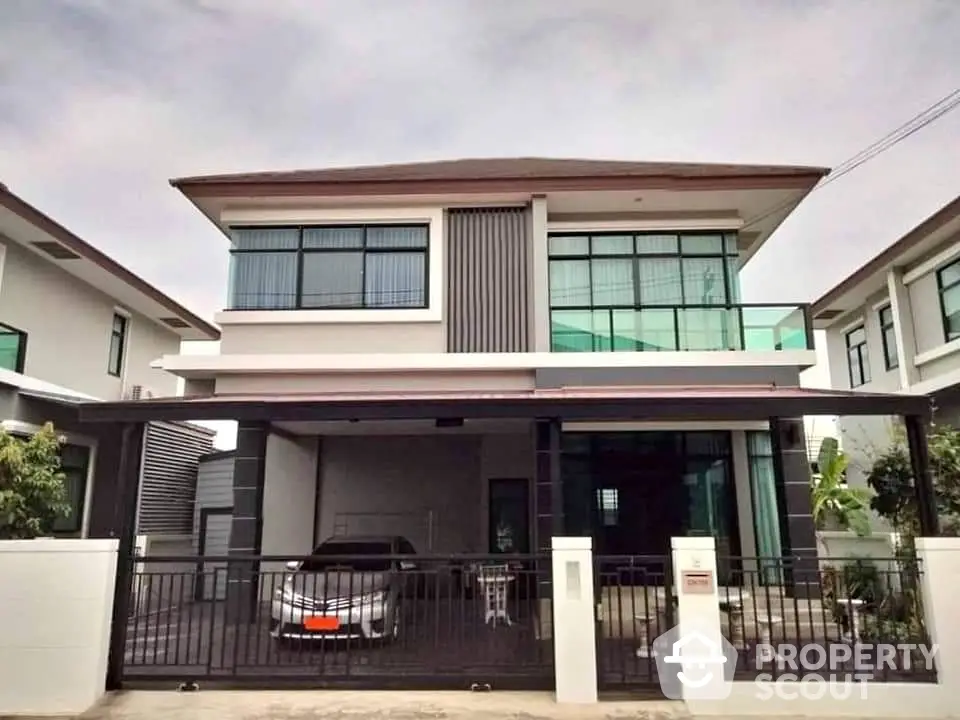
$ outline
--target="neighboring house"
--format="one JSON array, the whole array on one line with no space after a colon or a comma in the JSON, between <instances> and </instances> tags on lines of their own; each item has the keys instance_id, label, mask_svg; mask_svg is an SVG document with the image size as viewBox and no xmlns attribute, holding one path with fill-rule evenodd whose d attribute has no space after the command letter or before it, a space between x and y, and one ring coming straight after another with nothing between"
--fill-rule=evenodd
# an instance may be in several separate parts
<instances>
[{"instance_id":1,"label":"neighboring house","mask_svg":"<svg viewBox=\"0 0 960 720\"><path fill-rule=\"evenodd\" d=\"M815 327L825 330L832 385L834 389L930 396L935 407L934 420L947 423L960 423L960 197L953 200L831 289L812 304ZM872 458L889 444L893 427L889 417L841 417L838 422L840 442L851 458L851 482L861 483Z\"/></svg>"},{"instance_id":2,"label":"neighboring house","mask_svg":"<svg viewBox=\"0 0 960 720\"><path fill-rule=\"evenodd\" d=\"M791 555L816 561L803 416L900 412L918 424L926 406L912 398L799 388L799 373L817 362L808 307L797 303L752 305L741 302L739 272L827 171L819 168L525 159L494 159L180 179L172 182L229 240L231 278L219 355L165 355L159 366L185 380L186 398L84 405L80 416L90 423L125 423L128 447L147 420L238 420L237 452L230 463L233 495L229 551L236 554L303 555L319 540L335 534L405 534L422 553L498 552L506 537L515 551L543 551L557 535L591 535L598 555L664 555L675 535L713 534L723 558ZM244 592L241 582L232 580L226 592Z\"/></svg>"},{"instance_id":3,"label":"neighboring house","mask_svg":"<svg viewBox=\"0 0 960 720\"><path fill-rule=\"evenodd\" d=\"M100 443L94 428L82 428L77 417L77 404L86 401L107 401L176 395L178 379L150 365L161 355L178 352L183 339L218 339L219 331L0 185L0 422L8 432L26 435L51 420L66 439L61 455L72 512L56 525L59 535L86 535L90 521L90 508L95 486L110 466L100 469L98 459L114 450ZM146 436L141 474L138 528L146 535L190 535L197 457L212 450L213 431L188 423L152 422Z\"/></svg>"}]
</instances>

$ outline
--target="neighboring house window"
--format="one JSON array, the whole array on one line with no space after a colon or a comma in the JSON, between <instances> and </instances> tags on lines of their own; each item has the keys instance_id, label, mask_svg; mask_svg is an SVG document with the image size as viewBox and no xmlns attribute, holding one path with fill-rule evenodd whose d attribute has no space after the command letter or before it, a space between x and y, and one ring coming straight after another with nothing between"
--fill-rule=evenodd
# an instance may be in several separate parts
<instances>
[{"instance_id":1,"label":"neighboring house window","mask_svg":"<svg viewBox=\"0 0 960 720\"><path fill-rule=\"evenodd\" d=\"M862 325L846 334L846 344L848 360L850 384L851 388L860 386L871 381L865 327Z\"/></svg>"},{"instance_id":2,"label":"neighboring house window","mask_svg":"<svg viewBox=\"0 0 960 720\"><path fill-rule=\"evenodd\" d=\"M232 240L229 303L230 309L270 309L427 308L428 225L424 224L372 225L265 228L236 227L231 229Z\"/></svg>"},{"instance_id":3,"label":"neighboring house window","mask_svg":"<svg viewBox=\"0 0 960 720\"><path fill-rule=\"evenodd\" d=\"M879 316L885 364L886 370L893 370L899 366L899 360L895 336L894 320L891 306L888 305L879 311Z\"/></svg>"},{"instance_id":4,"label":"neighboring house window","mask_svg":"<svg viewBox=\"0 0 960 720\"><path fill-rule=\"evenodd\" d=\"M60 534L68 534L80 532L82 525L90 457L90 448L86 446L65 444L61 446L61 469L65 477L64 481L69 509L68 515L55 521L54 532Z\"/></svg>"},{"instance_id":5,"label":"neighboring house window","mask_svg":"<svg viewBox=\"0 0 960 720\"><path fill-rule=\"evenodd\" d=\"M960 259L940 269L937 273L937 277L944 331L946 341L951 341L960 337Z\"/></svg>"},{"instance_id":6,"label":"neighboring house window","mask_svg":"<svg viewBox=\"0 0 960 720\"><path fill-rule=\"evenodd\" d=\"M738 349L744 346L737 305L740 299L737 271L737 237L730 233L671 234L667 233L556 234L549 236L549 270L552 349L556 351L661 351Z\"/></svg>"},{"instance_id":7,"label":"neighboring house window","mask_svg":"<svg viewBox=\"0 0 960 720\"><path fill-rule=\"evenodd\" d=\"M128 318L123 315L118 313L114 313L113 317L110 340L108 366L108 373L118 377L122 374L128 324Z\"/></svg>"},{"instance_id":8,"label":"neighboring house window","mask_svg":"<svg viewBox=\"0 0 960 720\"><path fill-rule=\"evenodd\" d=\"M0 367L9 370L19 373L23 373L25 364L27 337L26 333L8 325L0 324Z\"/></svg>"},{"instance_id":9,"label":"neighboring house window","mask_svg":"<svg viewBox=\"0 0 960 720\"><path fill-rule=\"evenodd\" d=\"M614 488L600 488L596 490L598 508L602 524L608 527L617 526L619 518L619 497L618 489Z\"/></svg>"}]
</instances>

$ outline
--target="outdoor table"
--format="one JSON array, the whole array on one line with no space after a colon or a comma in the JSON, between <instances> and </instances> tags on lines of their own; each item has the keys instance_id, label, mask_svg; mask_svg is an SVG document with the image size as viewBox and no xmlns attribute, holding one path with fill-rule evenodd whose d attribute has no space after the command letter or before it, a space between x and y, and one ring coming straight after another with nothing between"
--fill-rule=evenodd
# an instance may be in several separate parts
<instances>
[{"instance_id":1,"label":"outdoor table","mask_svg":"<svg viewBox=\"0 0 960 720\"><path fill-rule=\"evenodd\" d=\"M502 620L507 626L511 626L512 622L507 607L509 583L515 580L515 575L504 572L485 572L481 569L476 579L482 590L484 599L484 623L496 625L498 620Z\"/></svg>"}]
</instances>

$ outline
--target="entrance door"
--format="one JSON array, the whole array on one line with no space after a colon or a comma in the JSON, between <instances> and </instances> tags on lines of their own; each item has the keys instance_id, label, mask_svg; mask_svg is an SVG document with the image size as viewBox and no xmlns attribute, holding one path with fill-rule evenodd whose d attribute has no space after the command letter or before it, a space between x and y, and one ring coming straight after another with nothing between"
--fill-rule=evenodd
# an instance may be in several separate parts
<instances>
[{"instance_id":1,"label":"entrance door","mask_svg":"<svg viewBox=\"0 0 960 720\"><path fill-rule=\"evenodd\" d=\"M670 538L678 534L681 527L683 506L680 496L683 488L679 480L683 468L675 454L661 453L645 455L611 452L598 457L596 467L596 518L594 522L597 552L602 555L664 555L670 552Z\"/></svg>"},{"instance_id":2,"label":"entrance door","mask_svg":"<svg viewBox=\"0 0 960 720\"><path fill-rule=\"evenodd\" d=\"M199 541L199 556L217 556L222 557L228 555L233 507L225 508L202 508L200 514ZM200 562L198 569L198 581L195 587L195 595L198 600L223 600L226 595L226 562Z\"/></svg>"},{"instance_id":3,"label":"entrance door","mask_svg":"<svg viewBox=\"0 0 960 720\"><path fill-rule=\"evenodd\" d=\"M528 479L491 479L489 483L488 552L492 554L507 553L525 554L530 552L529 483Z\"/></svg>"}]
</instances>

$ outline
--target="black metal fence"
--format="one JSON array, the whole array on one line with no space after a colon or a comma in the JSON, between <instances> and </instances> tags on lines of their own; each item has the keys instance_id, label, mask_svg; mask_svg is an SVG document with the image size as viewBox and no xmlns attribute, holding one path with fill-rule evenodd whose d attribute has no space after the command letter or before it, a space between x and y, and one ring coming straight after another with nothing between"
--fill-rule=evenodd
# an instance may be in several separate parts
<instances>
[{"instance_id":1,"label":"black metal fence","mask_svg":"<svg viewBox=\"0 0 960 720\"><path fill-rule=\"evenodd\" d=\"M717 557L718 567L722 569L717 589L722 636L737 650L736 680L769 679L799 679L814 675L826 679L883 682L931 682L936 680L935 658L924 620L921 590L922 568L917 560L909 558L821 558ZM597 556L598 677L601 689L642 689L659 685L654 639L676 626L677 587L672 576L670 556Z\"/></svg>"},{"instance_id":2,"label":"black metal fence","mask_svg":"<svg viewBox=\"0 0 960 720\"><path fill-rule=\"evenodd\" d=\"M551 558L537 555L457 556L364 555L315 558L271 557L151 557L132 559L129 623L114 630L124 634L121 680L126 684L152 681L268 685L283 682L319 687L486 688L546 689L553 686L552 620L549 601Z\"/></svg>"},{"instance_id":3,"label":"black metal fence","mask_svg":"<svg viewBox=\"0 0 960 720\"><path fill-rule=\"evenodd\" d=\"M776 677L813 675L857 676L862 680L886 682L924 682L936 680L935 660L925 622L921 588L922 570L919 560L905 556L888 558L822 557L817 559L738 557L719 559L731 567L731 585L719 588L721 619L724 636L738 651L738 671L739 675Z\"/></svg>"},{"instance_id":4,"label":"black metal fence","mask_svg":"<svg viewBox=\"0 0 960 720\"><path fill-rule=\"evenodd\" d=\"M653 650L653 640L676 624L674 604L672 600L672 559L670 555L660 556L649 555L645 556L595 556L596 577L598 682L601 689L640 689L657 686L657 668Z\"/></svg>"}]
</instances>

